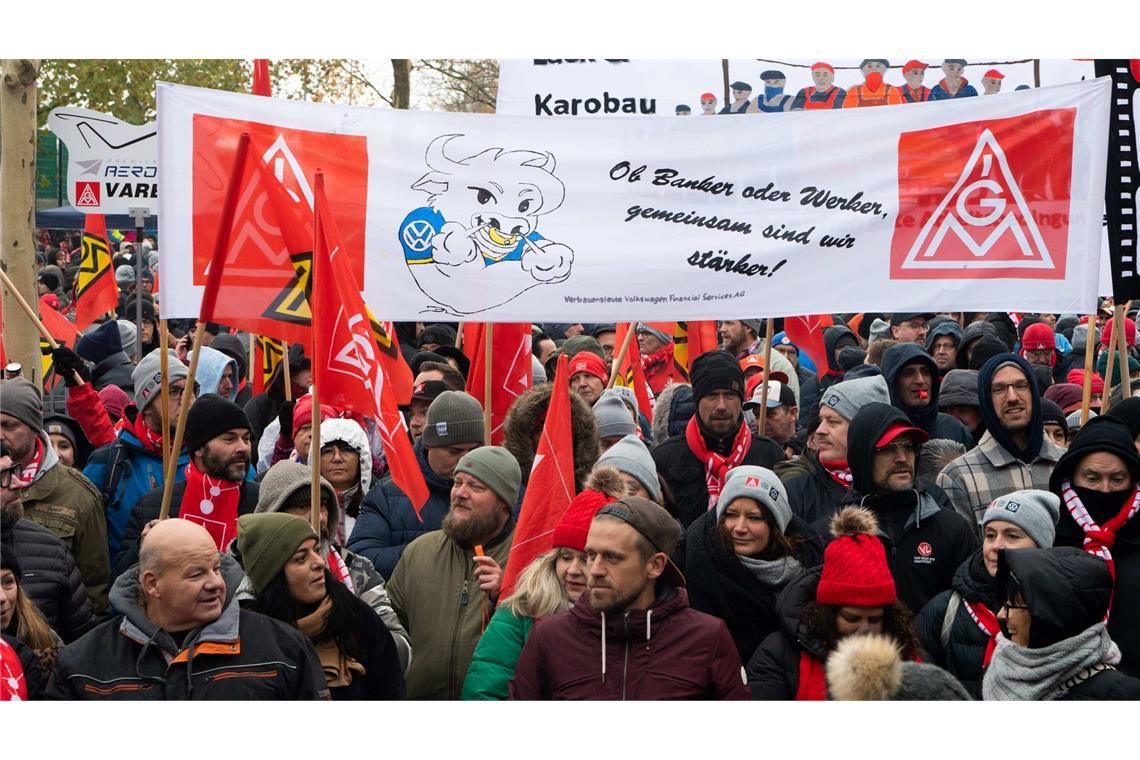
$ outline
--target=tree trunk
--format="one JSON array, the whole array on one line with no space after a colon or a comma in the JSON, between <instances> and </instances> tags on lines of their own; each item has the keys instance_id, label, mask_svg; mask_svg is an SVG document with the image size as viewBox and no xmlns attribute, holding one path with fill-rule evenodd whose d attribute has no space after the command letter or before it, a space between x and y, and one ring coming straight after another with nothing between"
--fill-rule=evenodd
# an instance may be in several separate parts
<instances>
[{"instance_id":1,"label":"tree trunk","mask_svg":"<svg viewBox=\"0 0 1140 760\"><path fill-rule=\"evenodd\" d=\"M22 296L32 305L38 302L35 274L34 222L37 103L36 80L41 66L38 59L2 59L0 63L3 79L0 89L0 264ZM38 331L21 310L14 299L5 292L3 307L3 339L9 360L23 364L23 376L39 386L42 379Z\"/></svg>"},{"instance_id":2,"label":"tree trunk","mask_svg":"<svg viewBox=\"0 0 1140 760\"><path fill-rule=\"evenodd\" d=\"M392 59L394 82L392 94L392 103L394 108L407 110L410 106L410 83L411 59Z\"/></svg>"}]
</instances>

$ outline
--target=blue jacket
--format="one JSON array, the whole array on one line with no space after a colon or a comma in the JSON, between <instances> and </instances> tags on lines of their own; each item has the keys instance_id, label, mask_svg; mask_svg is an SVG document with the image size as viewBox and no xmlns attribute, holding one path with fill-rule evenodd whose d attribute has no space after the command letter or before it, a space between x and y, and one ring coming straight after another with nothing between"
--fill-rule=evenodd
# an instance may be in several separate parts
<instances>
[{"instance_id":1,"label":"blue jacket","mask_svg":"<svg viewBox=\"0 0 1140 760\"><path fill-rule=\"evenodd\" d=\"M418 520L410 501L389 476L371 489L363 501L347 545L348 549L369 559L385 579L389 579L406 546L414 539L425 533L440 529L443 518L449 510L452 480L441 477L432 471L427 461L426 451L420 441L413 447L429 491L429 497L421 511L422 523Z\"/></svg>"}]
</instances>

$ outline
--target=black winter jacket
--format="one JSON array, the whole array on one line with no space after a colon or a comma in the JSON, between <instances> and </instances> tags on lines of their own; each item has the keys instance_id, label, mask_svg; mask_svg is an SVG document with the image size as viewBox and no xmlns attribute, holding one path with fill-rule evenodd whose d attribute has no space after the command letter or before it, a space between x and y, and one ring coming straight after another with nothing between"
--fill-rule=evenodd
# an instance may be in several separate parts
<instances>
[{"instance_id":1,"label":"black winter jacket","mask_svg":"<svg viewBox=\"0 0 1140 760\"><path fill-rule=\"evenodd\" d=\"M159 487L145 494L136 502L124 531L119 553L114 561L111 582L114 583L117 578L138 561L140 539L143 529L152 520L156 520L160 516L163 488ZM242 481L239 490L238 516L249 514L256 510L260 485L253 481ZM170 508L170 518L178 517L187 485L185 481L175 482L172 492Z\"/></svg>"},{"instance_id":2,"label":"black winter jacket","mask_svg":"<svg viewBox=\"0 0 1140 760\"><path fill-rule=\"evenodd\" d=\"M798 460L804 472L787 476L780 474L786 488L789 502L794 515L811 525L821 536L829 536L829 527L831 518L840 507L848 503L858 503L860 497L858 493L844 488L830 476L820 463L817 452L807 449Z\"/></svg>"},{"instance_id":3,"label":"black winter jacket","mask_svg":"<svg viewBox=\"0 0 1140 760\"><path fill-rule=\"evenodd\" d=\"M939 412L938 399L941 383L938 367L931 356L915 343L903 343L891 347L884 353L881 366L883 374L887 382L892 404L904 412L913 425L921 428L932 438L941 438L956 441L970 449L976 446L973 437L961 422L949 415ZM905 365L919 363L926 365L931 374L930 402L925 406L919 407L906 406L900 399L896 382L900 371Z\"/></svg>"},{"instance_id":4,"label":"black winter jacket","mask_svg":"<svg viewBox=\"0 0 1140 760\"><path fill-rule=\"evenodd\" d=\"M725 620L742 660L746 663L766 635L780 629L775 603L780 589L763 584L741 562L723 542L717 524L716 511L710 511L701 516L688 528L685 541L686 553L684 568L690 607ZM806 571L822 563L822 543L814 530L794 515L785 533L796 545L795 558Z\"/></svg>"},{"instance_id":5,"label":"black winter jacket","mask_svg":"<svg viewBox=\"0 0 1140 760\"><path fill-rule=\"evenodd\" d=\"M11 531L15 551L20 560L22 572L21 586L65 643L70 643L94 627L95 621L89 599L77 566L62 541L49 530L26 518L22 518L11 523L5 520L3 526L4 533Z\"/></svg>"},{"instance_id":6,"label":"black winter jacket","mask_svg":"<svg viewBox=\"0 0 1140 760\"><path fill-rule=\"evenodd\" d=\"M422 523L418 518L410 501L389 476L372 487L363 501L347 545L348 549L369 559L384 578L389 579L406 546L420 535L440 529L442 520L450 509L450 492L453 480L438 476L429 465L423 443L418 441L413 448L429 492L428 499L421 510Z\"/></svg>"},{"instance_id":7,"label":"black winter jacket","mask_svg":"<svg viewBox=\"0 0 1140 760\"><path fill-rule=\"evenodd\" d=\"M28 701L43 700L46 686L46 678L40 667L40 662L34 651L18 638L7 633L1 634L4 640L15 652L22 670L24 683Z\"/></svg>"},{"instance_id":8,"label":"black winter jacket","mask_svg":"<svg viewBox=\"0 0 1140 760\"><path fill-rule=\"evenodd\" d=\"M823 642L809 636L800 625L801 612L805 604L814 600L823 568L815 568L787 586L777 600L776 610L781 628L766 637L746 664L746 679L754 700L795 700L799 686L799 671L801 654L805 650L819 658L825 658L827 653Z\"/></svg>"},{"instance_id":9,"label":"black winter jacket","mask_svg":"<svg viewBox=\"0 0 1140 760\"><path fill-rule=\"evenodd\" d=\"M665 480L674 496L682 526L686 528L708 510L709 500L706 478L705 466L690 449L684 433L658 444L651 452L660 477ZM761 466L771 469L773 465L787 458L783 448L771 439L753 434L751 445L741 464ZM730 435L724 445L712 447L714 451L726 452L731 446L732 437Z\"/></svg>"},{"instance_id":10,"label":"black winter jacket","mask_svg":"<svg viewBox=\"0 0 1140 760\"><path fill-rule=\"evenodd\" d=\"M126 353L119 351L105 358L95 366L92 372L92 383L97 391L113 384L117 386L130 396L133 396L134 390L132 373L136 365L131 360Z\"/></svg>"},{"instance_id":11,"label":"black winter jacket","mask_svg":"<svg viewBox=\"0 0 1140 760\"><path fill-rule=\"evenodd\" d=\"M394 640L374 610L357 596L353 595L349 599L353 605L356 619L356 632L360 641L364 643L364 655L361 663L367 672L362 676L357 676L346 686L330 687L332 701L363 700L403 700L406 694L402 668Z\"/></svg>"},{"instance_id":12,"label":"black winter jacket","mask_svg":"<svg viewBox=\"0 0 1140 760\"><path fill-rule=\"evenodd\" d=\"M815 373L802 367L797 367L796 371L799 383L799 412L797 422L798 428L802 429L808 427L813 413L818 413L817 409L820 399L820 388L819 381Z\"/></svg>"},{"instance_id":13,"label":"black winter jacket","mask_svg":"<svg viewBox=\"0 0 1140 760\"><path fill-rule=\"evenodd\" d=\"M984 673L982 666L989 638L973 620L963 603L982 604L996 614L1000 604L995 598L993 578L986 571L980 550L959 567L954 576L951 589L938 594L925 605L914 619L914 627L924 650L929 654L932 662L955 676L975 699L981 699L981 686ZM943 645L942 634L945 618L954 593L958 594L957 605L947 642Z\"/></svg>"}]
</instances>

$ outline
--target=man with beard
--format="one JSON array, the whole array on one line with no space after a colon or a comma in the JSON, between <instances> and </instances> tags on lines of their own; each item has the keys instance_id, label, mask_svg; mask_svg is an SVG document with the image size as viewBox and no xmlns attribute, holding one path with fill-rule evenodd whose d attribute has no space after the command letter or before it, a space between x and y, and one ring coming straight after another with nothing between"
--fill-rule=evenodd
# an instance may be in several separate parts
<instances>
[{"instance_id":1,"label":"man with beard","mask_svg":"<svg viewBox=\"0 0 1140 760\"><path fill-rule=\"evenodd\" d=\"M670 558L682 537L676 522L656 503L633 495L602 507L591 522L586 542L587 588L572 608L536 623L520 655L508 690L511 700L572 699L639 700L677 700L684 699L747 700L750 696L742 681L739 654L723 620L690 608L683 575Z\"/></svg>"},{"instance_id":2,"label":"man with beard","mask_svg":"<svg viewBox=\"0 0 1140 760\"><path fill-rule=\"evenodd\" d=\"M1025 359L1011 352L992 357L981 369L978 378L978 399L986 431L975 448L952 462L939 475L936 482L945 492L957 512L970 519L981 537L981 519L992 501L1013 491L1031 489L1048 490L1051 472L1064 453L1063 449L1044 436L1041 399L1033 370Z\"/></svg>"},{"instance_id":3,"label":"man with beard","mask_svg":"<svg viewBox=\"0 0 1140 760\"><path fill-rule=\"evenodd\" d=\"M901 411L892 406L875 402L863 406L851 422L848 432L848 454L855 491L864 494L861 504L875 513L900 599L912 610L919 610L935 595L950 588L955 570L979 547L973 524L952 510L940 507L916 476L919 447L929 438L924 431L914 426Z\"/></svg>"},{"instance_id":4,"label":"man with beard","mask_svg":"<svg viewBox=\"0 0 1140 760\"><path fill-rule=\"evenodd\" d=\"M218 549L223 550L236 536L237 516L255 511L258 498L258 484L252 480L250 424L245 412L233 402L213 394L207 394L195 402L187 416L185 438L190 461L185 470L185 480L174 484L170 506L170 518L178 517L203 525L213 538ZM123 535L122 549L117 557L112 575L116 578L137 562L140 542L157 521L160 514L163 488L159 487L142 496L135 506Z\"/></svg>"},{"instance_id":5,"label":"man with beard","mask_svg":"<svg viewBox=\"0 0 1140 760\"><path fill-rule=\"evenodd\" d=\"M455 469L450 509L442 522L442 529L422 535L409 544L396 566L387 586L392 605L411 638L413 661L405 676L408 699L458 699L478 640L494 612L515 528L512 511L517 498L522 475L517 461L504 447L490 446L473 449L461 459Z\"/></svg>"},{"instance_id":6,"label":"man with beard","mask_svg":"<svg viewBox=\"0 0 1140 760\"><path fill-rule=\"evenodd\" d=\"M758 336L761 329L761 321L753 319L745 320L725 320L720 323L719 332L722 343L721 347L739 359L745 358L746 356L763 352L763 343Z\"/></svg>"},{"instance_id":7,"label":"man with beard","mask_svg":"<svg viewBox=\"0 0 1140 760\"><path fill-rule=\"evenodd\" d=\"M974 447L974 440L963 424L949 415L939 412L938 401L941 383L937 365L932 357L914 342L902 342L889 348L884 352L881 367L887 382L892 404L904 412L914 425L924 430L930 438L945 438L965 445L968 449Z\"/></svg>"},{"instance_id":8,"label":"man with beard","mask_svg":"<svg viewBox=\"0 0 1140 760\"><path fill-rule=\"evenodd\" d=\"M725 351L713 350L698 356L691 364L692 389L697 412L690 420L684 433L659 443L652 452L659 473L668 484L676 500L679 518L685 527L714 506L729 470L742 464L756 465L769 468L787 458L783 448L770 438L754 435L745 420L742 409L745 391L744 374L737 359Z\"/></svg>"}]
</instances>

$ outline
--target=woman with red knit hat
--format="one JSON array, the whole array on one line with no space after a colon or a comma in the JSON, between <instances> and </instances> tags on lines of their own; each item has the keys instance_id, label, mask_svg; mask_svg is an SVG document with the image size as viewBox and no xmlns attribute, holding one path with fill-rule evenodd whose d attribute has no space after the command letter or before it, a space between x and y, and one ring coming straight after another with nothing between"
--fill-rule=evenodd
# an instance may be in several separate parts
<instances>
[{"instance_id":1,"label":"woman with red knit hat","mask_svg":"<svg viewBox=\"0 0 1140 760\"><path fill-rule=\"evenodd\" d=\"M869 509L848 506L836 513L831 522L831 531L836 538L825 548L822 567L808 573L784 589L776 605L783 629L768 636L749 661L746 670L748 682L755 700L826 700L828 696L825 669L826 659L844 637L854 634L881 633L892 637L899 645L904 661L918 658L919 646L911 624L911 612L897 599L895 584L890 572L874 515Z\"/></svg>"},{"instance_id":2,"label":"woman with red knit hat","mask_svg":"<svg viewBox=\"0 0 1140 760\"><path fill-rule=\"evenodd\" d=\"M476 648L463 685L461 700L507 700L508 684L514 675L515 665L535 622L570 608L587 587L585 544L591 521L598 510L626 494L627 488L621 474L614 468L600 467L591 472L584 490L574 498L554 530L551 550L539 556L520 574L514 593L500 601Z\"/></svg>"}]
</instances>

